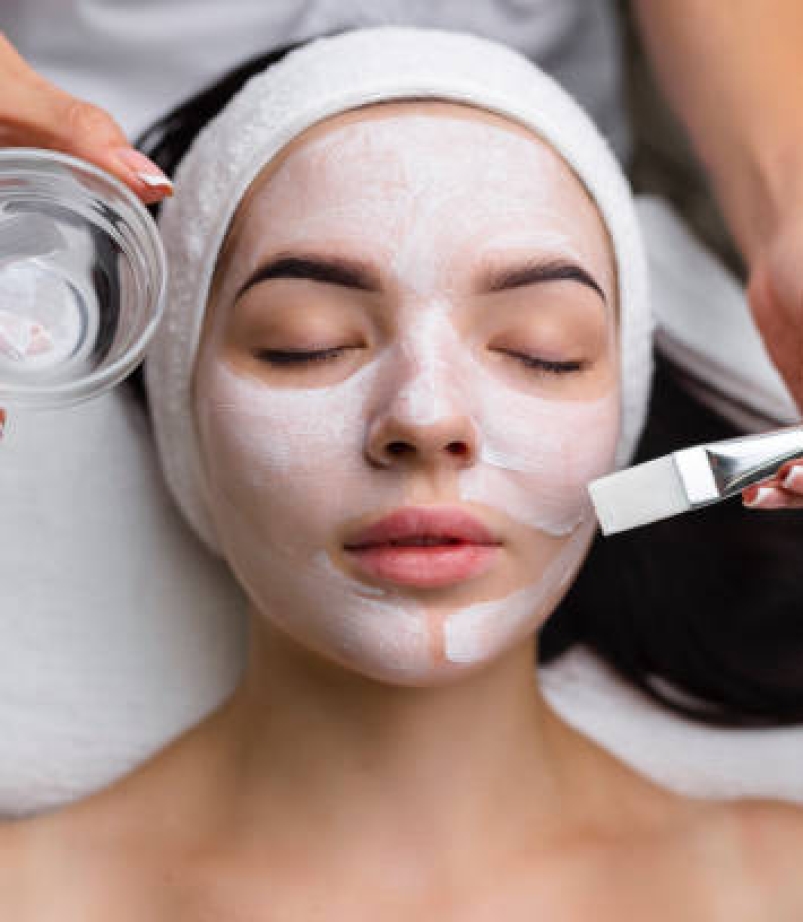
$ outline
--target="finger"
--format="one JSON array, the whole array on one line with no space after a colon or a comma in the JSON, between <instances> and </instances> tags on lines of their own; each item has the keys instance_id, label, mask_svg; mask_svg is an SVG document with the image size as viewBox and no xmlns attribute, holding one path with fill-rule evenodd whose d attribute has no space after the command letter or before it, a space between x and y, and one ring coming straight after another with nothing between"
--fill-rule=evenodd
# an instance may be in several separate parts
<instances>
[{"instance_id":1,"label":"finger","mask_svg":"<svg viewBox=\"0 0 803 922\"><path fill-rule=\"evenodd\" d=\"M796 458L783 464L774 475L744 490L742 495L745 497L753 495L758 487L778 488L797 495L803 495L803 459Z\"/></svg>"},{"instance_id":2,"label":"finger","mask_svg":"<svg viewBox=\"0 0 803 922\"><path fill-rule=\"evenodd\" d=\"M780 485L785 490L791 492L797 495L803 496L803 465L797 463L789 466L784 470Z\"/></svg>"},{"instance_id":3,"label":"finger","mask_svg":"<svg viewBox=\"0 0 803 922\"><path fill-rule=\"evenodd\" d=\"M751 509L767 510L780 509L803 509L803 495L778 487L761 485L748 488L742 493L744 506Z\"/></svg>"},{"instance_id":4,"label":"finger","mask_svg":"<svg viewBox=\"0 0 803 922\"><path fill-rule=\"evenodd\" d=\"M0 408L0 439L2 439L4 434L6 423L6 411Z\"/></svg>"},{"instance_id":5,"label":"finger","mask_svg":"<svg viewBox=\"0 0 803 922\"><path fill-rule=\"evenodd\" d=\"M173 185L167 176L147 157L139 151L131 147L113 149L110 153L112 158L106 167L101 160L99 164L121 178L120 165L133 178L133 182L127 182L146 204L151 204L173 195Z\"/></svg>"},{"instance_id":6,"label":"finger","mask_svg":"<svg viewBox=\"0 0 803 922\"><path fill-rule=\"evenodd\" d=\"M172 184L162 171L145 155L131 147L118 125L104 110L83 101L70 97L61 100L63 133L57 140L62 144L61 149L94 163L112 174L129 186L145 203L150 204L172 194Z\"/></svg>"},{"instance_id":7,"label":"finger","mask_svg":"<svg viewBox=\"0 0 803 922\"><path fill-rule=\"evenodd\" d=\"M143 154L131 147L121 129L108 113L96 106L57 91L56 95L49 102L55 112L56 124L60 126L58 133L50 134L47 146L73 154L95 164L118 178L128 186L148 205L172 194L172 184L160 169Z\"/></svg>"},{"instance_id":8,"label":"finger","mask_svg":"<svg viewBox=\"0 0 803 922\"><path fill-rule=\"evenodd\" d=\"M160 169L145 156L131 147L123 131L110 115L100 108L70 95L51 84L32 70L0 34L0 83L14 90L0 95L0 145L43 147L68 153L86 160L109 172L127 185L146 203L152 203L172 194L172 184Z\"/></svg>"}]
</instances>

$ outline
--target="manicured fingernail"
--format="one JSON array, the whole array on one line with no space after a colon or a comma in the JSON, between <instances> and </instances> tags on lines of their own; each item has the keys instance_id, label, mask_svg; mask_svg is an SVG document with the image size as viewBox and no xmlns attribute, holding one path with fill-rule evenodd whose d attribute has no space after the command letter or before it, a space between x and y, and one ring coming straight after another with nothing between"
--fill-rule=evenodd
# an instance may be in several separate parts
<instances>
[{"instance_id":1,"label":"manicured fingernail","mask_svg":"<svg viewBox=\"0 0 803 922\"><path fill-rule=\"evenodd\" d=\"M0 408L0 439L2 439L4 435L6 424L6 411Z\"/></svg>"},{"instance_id":2,"label":"manicured fingernail","mask_svg":"<svg viewBox=\"0 0 803 922\"><path fill-rule=\"evenodd\" d=\"M797 493L803 493L803 469L799 466L792 466L781 484L784 488Z\"/></svg>"},{"instance_id":3,"label":"manicured fingernail","mask_svg":"<svg viewBox=\"0 0 803 922\"><path fill-rule=\"evenodd\" d=\"M752 508L763 508L767 509L776 508L781 508L784 504L783 498L776 489L769 487L757 487L755 492L745 497L743 501L745 506Z\"/></svg>"},{"instance_id":4,"label":"manicured fingernail","mask_svg":"<svg viewBox=\"0 0 803 922\"><path fill-rule=\"evenodd\" d=\"M172 194L173 184L163 172L150 159L140 152L132 148L121 148L115 151L115 158L134 172L139 180L150 188L163 190L168 194Z\"/></svg>"}]
</instances>

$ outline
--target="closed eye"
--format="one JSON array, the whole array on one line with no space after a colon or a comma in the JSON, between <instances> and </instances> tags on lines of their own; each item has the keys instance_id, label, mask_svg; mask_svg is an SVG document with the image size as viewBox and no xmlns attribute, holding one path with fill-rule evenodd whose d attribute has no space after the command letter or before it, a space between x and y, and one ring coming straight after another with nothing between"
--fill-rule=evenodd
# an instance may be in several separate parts
<instances>
[{"instance_id":1,"label":"closed eye","mask_svg":"<svg viewBox=\"0 0 803 922\"><path fill-rule=\"evenodd\" d=\"M508 350L497 350L503 353L519 360L525 367L533 369L539 372L551 374L568 374L581 371L586 367L587 363L582 360L570 360L560 361L541 358Z\"/></svg>"},{"instance_id":2,"label":"closed eye","mask_svg":"<svg viewBox=\"0 0 803 922\"><path fill-rule=\"evenodd\" d=\"M333 360L348 349L354 347L335 347L330 349L312 351L284 350L259 350L256 354L257 358L275 366L321 363Z\"/></svg>"},{"instance_id":3,"label":"closed eye","mask_svg":"<svg viewBox=\"0 0 803 922\"><path fill-rule=\"evenodd\" d=\"M357 347L335 347L322 350L259 350L256 357L275 366L300 365L308 364L323 363L334 360L348 350ZM546 359L506 350L498 350L516 359L526 367L542 373L559 375L580 372L587 364L581 360L569 360L561 361Z\"/></svg>"}]
</instances>

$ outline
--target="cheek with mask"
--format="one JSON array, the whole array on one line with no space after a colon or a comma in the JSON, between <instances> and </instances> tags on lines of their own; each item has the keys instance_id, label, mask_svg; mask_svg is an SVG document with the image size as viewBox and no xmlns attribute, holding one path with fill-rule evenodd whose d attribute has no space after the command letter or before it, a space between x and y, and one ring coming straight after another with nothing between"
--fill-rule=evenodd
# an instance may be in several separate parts
<instances>
[{"instance_id":1,"label":"cheek with mask","mask_svg":"<svg viewBox=\"0 0 803 922\"><path fill-rule=\"evenodd\" d=\"M537 629L562 597L586 553L595 528L585 484L612 468L619 430L619 395L612 263L602 222L577 181L549 147L490 116L402 114L333 120L295 148L249 197L203 339L195 375L195 406L204 455L209 506L225 555L259 615L310 650L375 679L406 684L439 683L489 661ZM356 527L406 506L456 506L480 518L502 541L470 578L424 589L368 569L344 545ZM542 303L550 286L570 306L539 334L547 356L528 366L521 360L523 313L537 311L523 291L477 297L475 281L488 266L508 265L523 257L547 265L561 259L585 266L600 283L600 298L571 280L534 286ZM371 291L307 279L267 278L242 293L243 283L274 254L335 254L374 269L378 280ZM572 338L571 310L593 331L594 369L586 369L583 336ZM276 362L277 353L330 350L330 355L305 363Z\"/></svg>"}]
</instances>

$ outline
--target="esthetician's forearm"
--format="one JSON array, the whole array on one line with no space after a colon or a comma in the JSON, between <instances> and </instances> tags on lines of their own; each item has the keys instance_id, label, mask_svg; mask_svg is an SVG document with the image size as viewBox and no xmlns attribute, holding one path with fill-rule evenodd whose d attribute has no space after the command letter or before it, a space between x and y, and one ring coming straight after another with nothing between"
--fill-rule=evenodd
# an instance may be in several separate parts
<instances>
[{"instance_id":1,"label":"esthetician's forearm","mask_svg":"<svg viewBox=\"0 0 803 922\"><path fill-rule=\"evenodd\" d=\"M803 209L803 0L633 0L633 7L646 46L668 100L689 131L694 146L708 172L734 236L748 262L764 240L788 215L789 209Z\"/></svg>"}]
</instances>

